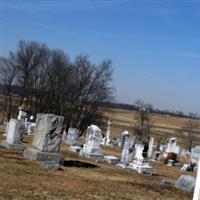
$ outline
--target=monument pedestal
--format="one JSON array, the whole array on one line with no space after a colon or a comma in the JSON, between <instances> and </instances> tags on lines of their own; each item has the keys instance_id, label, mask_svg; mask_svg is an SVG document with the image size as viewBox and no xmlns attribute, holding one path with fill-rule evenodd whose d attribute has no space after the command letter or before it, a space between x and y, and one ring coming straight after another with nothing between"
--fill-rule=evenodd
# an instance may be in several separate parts
<instances>
[{"instance_id":1,"label":"monument pedestal","mask_svg":"<svg viewBox=\"0 0 200 200\"><path fill-rule=\"evenodd\" d=\"M116 165L119 161L119 158L115 156L104 156L104 161L105 161L110 164Z\"/></svg>"},{"instance_id":2,"label":"monument pedestal","mask_svg":"<svg viewBox=\"0 0 200 200\"><path fill-rule=\"evenodd\" d=\"M59 164L63 164L64 162L64 156L60 154L56 153L43 152L38 150L34 148L28 148L24 150L23 154L24 158L31 160L44 162L45 161L53 162Z\"/></svg>"},{"instance_id":3,"label":"monument pedestal","mask_svg":"<svg viewBox=\"0 0 200 200\"><path fill-rule=\"evenodd\" d=\"M152 175L152 168L149 164L149 162L140 160L133 160L133 162L131 163L129 163L129 169L132 169L136 171L140 174L148 174Z\"/></svg>"},{"instance_id":4,"label":"monument pedestal","mask_svg":"<svg viewBox=\"0 0 200 200\"><path fill-rule=\"evenodd\" d=\"M69 151L73 152L78 153L82 150L82 147L78 146L70 146L69 149Z\"/></svg>"},{"instance_id":5,"label":"monument pedestal","mask_svg":"<svg viewBox=\"0 0 200 200\"><path fill-rule=\"evenodd\" d=\"M124 169L129 169L129 166L124 164L121 162L120 162L116 164L116 168L117 167Z\"/></svg>"},{"instance_id":6,"label":"monument pedestal","mask_svg":"<svg viewBox=\"0 0 200 200\"><path fill-rule=\"evenodd\" d=\"M92 147L86 144L84 144L84 146L82 150L81 149L79 155L82 156L89 158L91 158L97 160L102 161L104 157L102 153L101 152L100 148L98 147Z\"/></svg>"},{"instance_id":7,"label":"monument pedestal","mask_svg":"<svg viewBox=\"0 0 200 200\"><path fill-rule=\"evenodd\" d=\"M25 145L21 143L17 143L11 144L9 143L5 140L1 142L0 146L1 146L7 149L12 150L23 151L25 149Z\"/></svg>"}]
</instances>

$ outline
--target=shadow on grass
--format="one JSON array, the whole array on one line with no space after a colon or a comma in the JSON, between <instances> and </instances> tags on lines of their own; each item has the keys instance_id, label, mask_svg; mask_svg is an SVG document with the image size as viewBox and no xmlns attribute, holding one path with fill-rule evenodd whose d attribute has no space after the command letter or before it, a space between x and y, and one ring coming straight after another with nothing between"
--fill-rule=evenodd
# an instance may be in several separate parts
<instances>
[{"instance_id":1,"label":"shadow on grass","mask_svg":"<svg viewBox=\"0 0 200 200\"><path fill-rule=\"evenodd\" d=\"M65 160L63 164L63 166L67 167L71 167L86 168L95 168L99 167L99 166L89 163L76 160Z\"/></svg>"}]
</instances>

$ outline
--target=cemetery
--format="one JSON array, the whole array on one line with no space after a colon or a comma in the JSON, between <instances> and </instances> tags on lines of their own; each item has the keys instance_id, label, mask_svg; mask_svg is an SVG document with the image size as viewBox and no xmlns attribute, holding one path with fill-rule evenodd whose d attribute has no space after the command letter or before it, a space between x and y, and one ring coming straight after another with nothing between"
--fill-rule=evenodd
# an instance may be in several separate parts
<instances>
[{"instance_id":1,"label":"cemetery","mask_svg":"<svg viewBox=\"0 0 200 200\"><path fill-rule=\"evenodd\" d=\"M8 128L5 127L1 129L0 166L0 178L7 184L0 189L0 194L6 193L4 199L14 196L15 191L20 190L19 198L22 199L31 196L37 200L38 193L44 198L55 199L65 199L67 195L71 199L81 198L94 199L96 195L104 200L105 196L110 199L120 198L121 199L145 199L145 195L149 199L192 199L193 193L198 193L195 177L198 169L194 170L187 170L188 164L178 166L170 155L172 154L177 155L177 161L181 158L180 148L177 144L177 138L168 138L165 150L160 153L162 155L159 160L155 158L156 147L154 136L148 138L148 143L143 143L134 136L131 136L128 131L122 130L121 135L117 141L120 144L112 145L112 129L110 119L107 123L108 125L105 130L106 134L106 142L104 142L102 131L99 126L93 125L88 126L85 136L82 140L79 136L79 130L75 128L69 128L68 131L64 130L64 117L51 114L37 114L33 135L25 134L27 125L23 122L27 120L25 112L22 119L11 119L8 124ZM191 161L196 162L198 167L198 155L199 146L192 148ZM8 185L15 189L7 193L6 192ZM8 178L12 173L12 179ZM19 114L22 112L19 107ZM113 187L108 187L110 183ZM26 183L29 188L25 187ZM95 186L96 190L92 191ZM53 189L51 183L54 185Z\"/></svg>"}]
</instances>

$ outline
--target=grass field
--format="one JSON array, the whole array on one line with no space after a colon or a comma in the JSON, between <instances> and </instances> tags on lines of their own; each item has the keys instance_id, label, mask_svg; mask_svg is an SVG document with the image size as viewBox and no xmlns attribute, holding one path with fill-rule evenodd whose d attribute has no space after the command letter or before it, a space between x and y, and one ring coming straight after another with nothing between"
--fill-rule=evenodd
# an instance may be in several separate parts
<instances>
[{"instance_id":1,"label":"grass field","mask_svg":"<svg viewBox=\"0 0 200 200\"><path fill-rule=\"evenodd\" d=\"M180 170L175 167L169 167L161 163L154 162L150 164L153 166L154 172L153 176L143 176L131 171L123 170L102 162L97 163L92 160L79 157L78 154L69 152L66 145L62 143L61 153L65 155L65 165L55 172L49 171L41 167L39 163L27 160L22 157L22 154L14 151L10 151L0 148L0 200L19 200L28 199L35 200L39 199L74 200L123 200L191 200L193 195L180 191L173 186L169 187L161 187L159 184L162 179L171 179L174 183L181 174ZM107 155L115 155L120 156L120 150L107 147L103 149L103 153ZM27 135L24 139L24 143L26 146L30 146L32 142L32 137ZM0 140L3 139L2 133L0 133Z\"/></svg>"},{"instance_id":2,"label":"grass field","mask_svg":"<svg viewBox=\"0 0 200 200\"><path fill-rule=\"evenodd\" d=\"M186 132L182 133L181 134L180 130L185 124L188 120L187 118L182 118L163 115L156 114L152 114L151 120L152 128L152 132L156 135L161 135L165 137L166 139L170 137L176 137L178 141L179 145L184 145L186 140L188 139L187 134ZM128 130L130 134L134 134L133 127L134 129L137 118L137 113L138 112L119 109L102 109L102 110L105 115L107 119L111 119L113 124L112 131L112 136L115 137L119 137L121 132L124 130ZM200 120L197 121L197 122L199 126L199 129L195 130L194 136L195 140L194 139L195 144L200 144Z\"/></svg>"}]
</instances>

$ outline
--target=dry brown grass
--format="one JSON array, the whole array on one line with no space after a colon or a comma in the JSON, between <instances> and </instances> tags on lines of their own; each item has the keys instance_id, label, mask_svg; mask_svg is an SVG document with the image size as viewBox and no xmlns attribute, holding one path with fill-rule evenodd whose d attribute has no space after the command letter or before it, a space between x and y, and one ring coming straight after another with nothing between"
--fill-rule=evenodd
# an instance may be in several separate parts
<instances>
[{"instance_id":1,"label":"dry brown grass","mask_svg":"<svg viewBox=\"0 0 200 200\"><path fill-rule=\"evenodd\" d=\"M162 115L156 114L152 114L151 123L153 127L152 130L155 135L157 134L165 136L165 138L173 137L177 137L179 145L184 146L185 143L187 139L187 135L186 133L184 134L180 132L180 128L184 127L185 123L189 119ZM102 110L106 117L107 118L111 119L113 124L112 131L112 137L119 137L121 132L126 129L127 130L128 130L130 134L134 134L133 127L134 129L137 118L137 112L120 109L107 109L109 108L103 109L102 107ZM195 143L198 144L200 143L200 133L199 129L198 129L194 136L195 136ZM200 128L200 120L198 120L198 123ZM105 128L104 132L107 129Z\"/></svg>"},{"instance_id":2,"label":"dry brown grass","mask_svg":"<svg viewBox=\"0 0 200 200\"><path fill-rule=\"evenodd\" d=\"M102 162L98 163L92 160L79 157L78 154L69 152L66 145L62 144L61 153L65 155L66 165L61 167L61 169L55 172L49 171L41 167L39 163L23 159L21 153L10 151L0 148L0 199L4 200L11 199L17 200L29 199L33 200L40 199L53 199L60 200L64 199L75 200L81 199L88 200L112 200L116 199L123 200L188 200L192 199L192 195L181 191L173 187L168 187L164 188L159 185L161 179L170 179L174 181L181 175L180 169L173 167L168 167L161 163L152 163L154 170L154 175L150 177L148 176L142 176L134 172L120 169ZM111 149L106 146L103 150L105 154L111 155L120 155L120 149ZM27 146L31 145L32 137L25 137L24 141ZM1 134L0 139L4 139ZM72 165L68 163L75 163ZM75 164L77 161L78 165Z\"/></svg>"}]
</instances>

